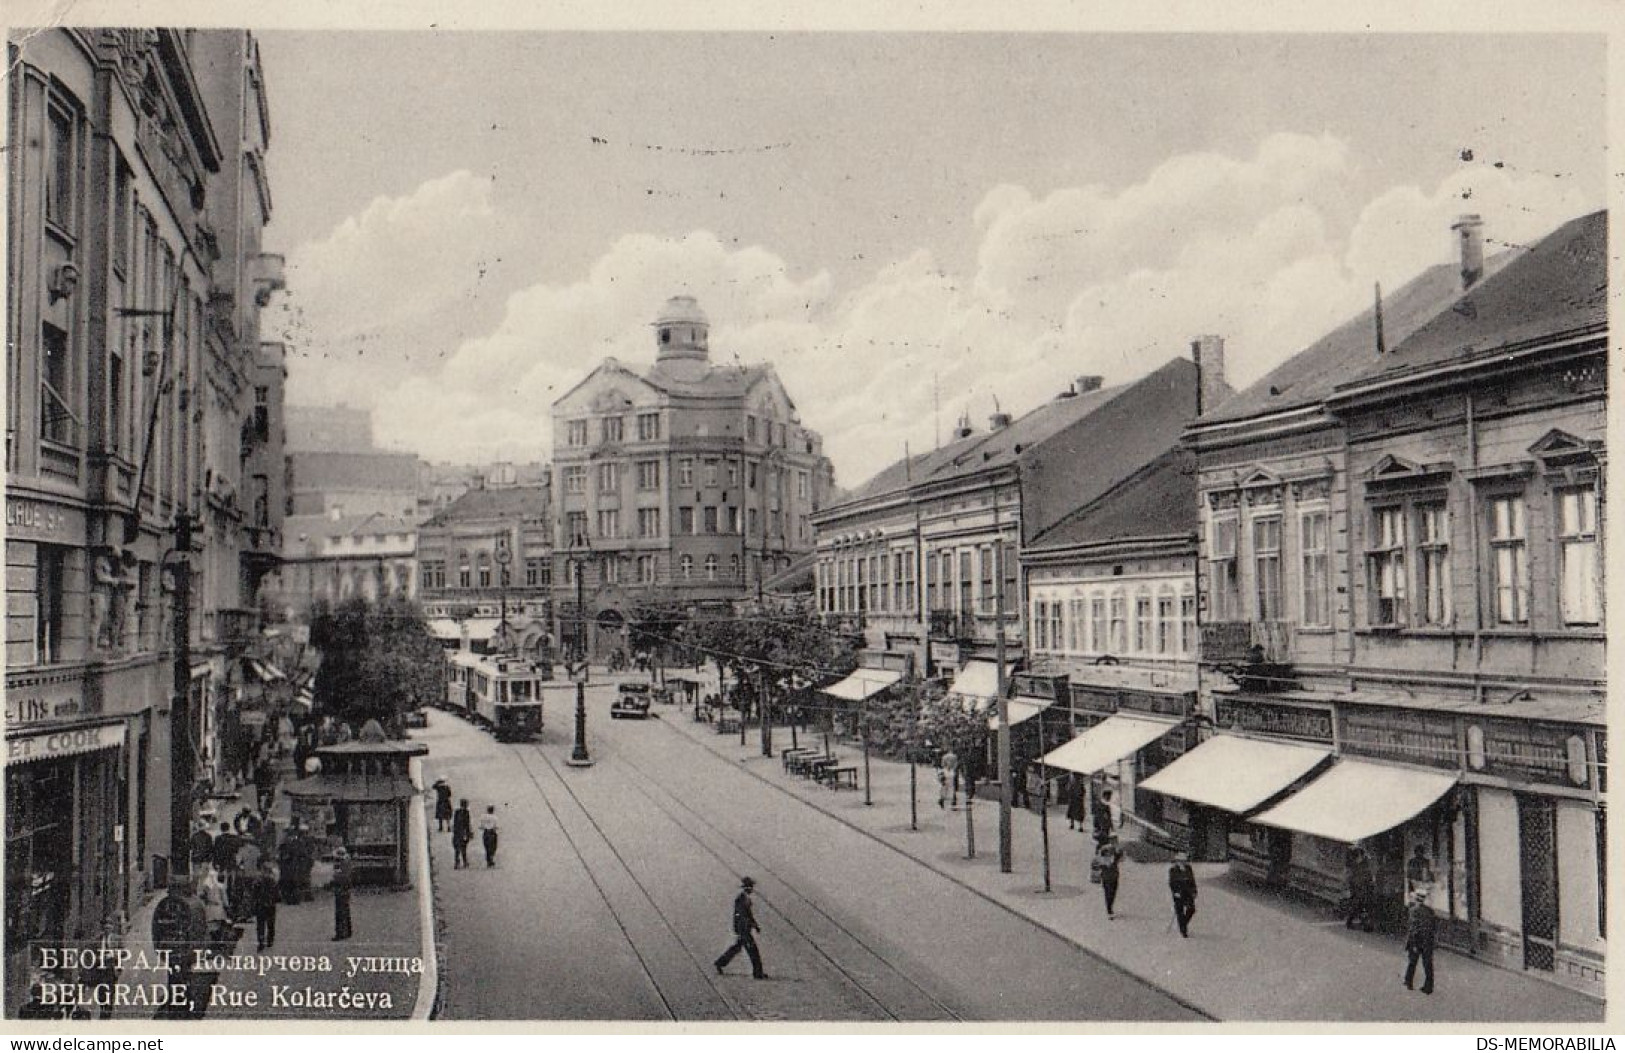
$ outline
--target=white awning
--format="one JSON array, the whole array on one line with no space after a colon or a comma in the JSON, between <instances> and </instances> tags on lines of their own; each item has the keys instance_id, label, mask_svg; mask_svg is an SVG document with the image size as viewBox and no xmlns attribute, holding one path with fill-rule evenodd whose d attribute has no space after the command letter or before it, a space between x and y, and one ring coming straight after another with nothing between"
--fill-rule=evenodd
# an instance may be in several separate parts
<instances>
[{"instance_id":1,"label":"white awning","mask_svg":"<svg viewBox=\"0 0 1625 1053\"><path fill-rule=\"evenodd\" d=\"M867 668L859 668L842 680L821 690L828 695L848 701L861 701L895 684L902 679L902 674L896 671Z\"/></svg>"},{"instance_id":2,"label":"white awning","mask_svg":"<svg viewBox=\"0 0 1625 1053\"><path fill-rule=\"evenodd\" d=\"M1007 703L1009 724L1013 727L1035 717L1044 710L1049 708L1051 703L1042 700L1010 699ZM989 728L996 731L998 727L997 705L990 699L988 724Z\"/></svg>"},{"instance_id":3,"label":"white awning","mask_svg":"<svg viewBox=\"0 0 1625 1053\"><path fill-rule=\"evenodd\" d=\"M313 694L307 689L302 689L297 694L295 700L298 704L307 709L313 708L314 702Z\"/></svg>"},{"instance_id":4,"label":"white awning","mask_svg":"<svg viewBox=\"0 0 1625 1053\"><path fill-rule=\"evenodd\" d=\"M464 623L467 627L470 640L488 640L497 633L501 620L494 618L471 618Z\"/></svg>"},{"instance_id":5,"label":"white awning","mask_svg":"<svg viewBox=\"0 0 1625 1053\"><path fill-rule=\"evenodd\" d=\"M1171 722L1114 715L1042 757L1044 765L1083 774L1093 774L1128 756L1173 730L1177 725Z\"/></svg>"},{"instance_id":6,"label":"white awning","mask_svg":"<svg viewBox=\"0 0 1625 1053\"><path fill-rule=\"evenodd\" d=\"M429 619L428 628L432 635L439 639L446 640L456 640L461 638L461 632L457 622L450 619Z\"/></svg>"},{"instance_id":7,"label":"white awning","mask_svg":"<svg viewBox=\"0 0 1625 1053\"><path fill-rule=\"evenodd\" d=\"M958 695L979 706L986 704L998 695L998 683L997 664L990 662L973 660L969 662L958 672L947 692L951 695Z\"/></svg>"},{"instance_id":8,"label":"white awning","mask_svg":"<svg viewBox=\"0 0 1625 1053\"><path fill-rule=\"evenodd\" d=\"M1328 749L1258 740L1224 733L1205 742L1141 783L1141 788L1240 814L1252 811L1322 765L1331 755Z\"/></svg>"},{"instance_id":9,"label":"white awning","mask_svg":"<svg viewBox=\"0 0 1625 1053\"><path fill-rule=\"evenodd\" d=\"M1343 759L1298 792L1251 820L1255 822L1292 830L1335 841L1353 843L1381 834L1411 819L1443 797L1458 780L1450 773L1415 769L1362 760Z\"/></svg>"},{"instance_id":10,"label":"white awning","mask_svg":"<svg viewBox=\"0 0 1625 1053\"><path fill-rule=\"evenodd\" d=\"M285 674L273 663L267 660L262 660L261 663L267 672L273 680L281 680L286 679Z\"/></svg>"}]
</instances>

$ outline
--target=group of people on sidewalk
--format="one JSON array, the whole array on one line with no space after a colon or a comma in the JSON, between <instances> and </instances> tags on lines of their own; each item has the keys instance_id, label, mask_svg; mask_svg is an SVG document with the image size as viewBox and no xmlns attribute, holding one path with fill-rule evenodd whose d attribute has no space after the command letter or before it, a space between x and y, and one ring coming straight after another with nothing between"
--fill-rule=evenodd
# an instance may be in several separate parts
<instances>
[{"instance_id":1,"label":"group of people on sidewalk","mask_svg":"<svg viewBox=\"0 0 1625 1053\"><path fill-rule=\"evenodd\" d=\"M468 869L468 846L472 842L475 825L467 799L460 799L456 808L452 806L453 790L444 778L437 778L431 787L435 797L435 816L438 832L451 831L454 854L454 869ZM487 868L495 867L499 841L499 828L494 805L488 805L478 822Z\"/></svg>"}]
</instances>

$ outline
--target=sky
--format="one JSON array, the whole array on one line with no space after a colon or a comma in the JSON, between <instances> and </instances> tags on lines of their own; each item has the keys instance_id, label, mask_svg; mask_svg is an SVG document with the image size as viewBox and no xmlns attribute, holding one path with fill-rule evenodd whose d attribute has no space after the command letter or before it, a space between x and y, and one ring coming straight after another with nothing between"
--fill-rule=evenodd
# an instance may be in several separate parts
<instances>
[{"instance_id":1,"label":"sky","mask_svg":"<svg viewBox=\"0 0 1625 1053\"><path fill-rule=\"evenodd\" d=\"M771 362L847 488L946 437L961 412L982 428L995 407L1020 415L1087 373L1126 383L1187 351L1196 334L1224 335L1230 383L1241 387L1371 302L1375 281L1389 289L1451 255L1450 223L1464 211L1482 214L1490 248L1521 245L1605 203L1605 41L1593 36L1210 34L359 32L259 31L271 112L273 217L265 244L288 257L288 288L264 315L265 337L289 343L289 402L371 407L378 443L440 461L548 458L550 404L609 354L638 369L654 361L653 319L667 296L694 294L711 318L713 361Z\"/></svg>"}]
</instances>

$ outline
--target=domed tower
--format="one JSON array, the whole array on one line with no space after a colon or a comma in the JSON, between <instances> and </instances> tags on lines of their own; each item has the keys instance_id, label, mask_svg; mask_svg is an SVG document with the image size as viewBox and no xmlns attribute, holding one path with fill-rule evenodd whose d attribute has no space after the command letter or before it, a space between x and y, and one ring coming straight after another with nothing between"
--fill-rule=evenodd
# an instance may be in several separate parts
<instances>
[{"instance_id":1,"label":"domed tower","mask_svg":"<svg viewBox=\"0 0 1625 1053\"><path fill-rule=\"evenodd\" d=\"M656 370L676 379L699 379L708 369L708 318L692 295L678 295L668 299L653 324L657 338Z\"/></svg>"}]
</instances>

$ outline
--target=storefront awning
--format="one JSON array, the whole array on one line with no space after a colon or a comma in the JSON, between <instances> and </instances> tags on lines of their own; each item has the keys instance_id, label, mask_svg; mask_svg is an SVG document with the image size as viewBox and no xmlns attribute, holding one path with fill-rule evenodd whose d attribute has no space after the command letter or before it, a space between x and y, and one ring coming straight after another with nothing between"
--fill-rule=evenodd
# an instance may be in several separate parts
<instances>
[{"instance_id":1,"label":"storefront awning","mask_svg":"<svg viewBox=\"0 0 1625 1053\"><path fill-rule=\"evenodd\" d=\"M272 680L285 680L286 676L275 664L267 660L261 660L262 665Z\"/></svg>"},{"instance_id":2,"label":"storefront awning","mask_svg":"<svg viewBox=\"0 0 1625 1053\"><path fill-rule=\"evenodd\" d=\"M1259 740L1224 733L1206 741L1142 783L1141 788L1239 814L1252 811L1322 765L1331 755L1328 749Z\"/></svg>"},{"instance_id":3,"label":"storefront awning","mask_svg":"<svg viewBox=\"0 0 1625 1053\"><path fill-rule=\"evenodd\" d=\"M948 691L949 695L957 695L978 706L984 705L998 695L998 676L996 663L982 661L971 661L964 666L955 677Z\"/></svg>"},{"instance_id":4,"label":"storefront awning","mask_svg":"<svg viewBox=\"0 0 1625 1053\"><path fill-rule=\"evenodd\" d=\"M1034 718L1051 705L1048 701L1033 699L1011 699L1007 701L1009 725L1013 727ZM997 706L990 701L988 724L989 728L996 731L999 723L996 711Z\"/></svg>"},{"instance_id":5,"label":"storefront awning","mask_svg":"<svg viewBox=\"0 0 1625 1053\"><path fill-rule=\"evenodd\" d=\"M1344 759L1293 795L1251 821L1350 844L1385 832L1415 817L1446 794L1458 780L1451 773L1427 771L1362 760Z\"/></svg>"},{"instance_id":6,"label":"storefront awning","mask_svg":"<svg viewBox=\"0 0 1625 1053\"><path fill-rule=\"evenodd\" d=\"M457 622L450 619L435 618L428 621L429 632L438 639L447 640L455 640L460 639L461 633Z\"/></svg>"},{"instance_id":7,"label":"storefront awning","mask_svg":"<svg viewBox=\"0 0 1625 1053\"><path fill-rule=\"evenodd\" d=\"M298 704L307 709L313 708L314 702L313 694L307 689L302 689L296 695L295 700Z\"/></svg>"},{"instance_id":8,"label":"storefront awning","mask_svg":"<svg viewBox=\"0 0 1625 1053\"><path fill-rule=\"evenodd\" d=\"M1177 725L1170 722L1114 715L1042 757L1042 764L1086 775L1092 774L1136 752L1174 729Z\"/></svg>"},{"instance_id":9,"label":"storefront awning","mask_svg":"<svg viewBox=\"0 0 1625 1053\"><path fill-rule=\"evenodd\" d=\"M46 760L107 749L121 748L124 744L126 727L124 722L112 724L59 728L33 734L8 737L5 741L5 766L33 761Z\"/></svg>"},{"instance_id":10,"label":"storefront awning","mask_svg":"<svg viewBox=\"0 0 1625 1053\"><path fill-rule=\"evenodd\" d=\"M820 690L833 697L849 701L861 701L895 684L902 679L902 674L896 671L867 668L859 668L842 680Z\"/></svg>"}]
</instances>

